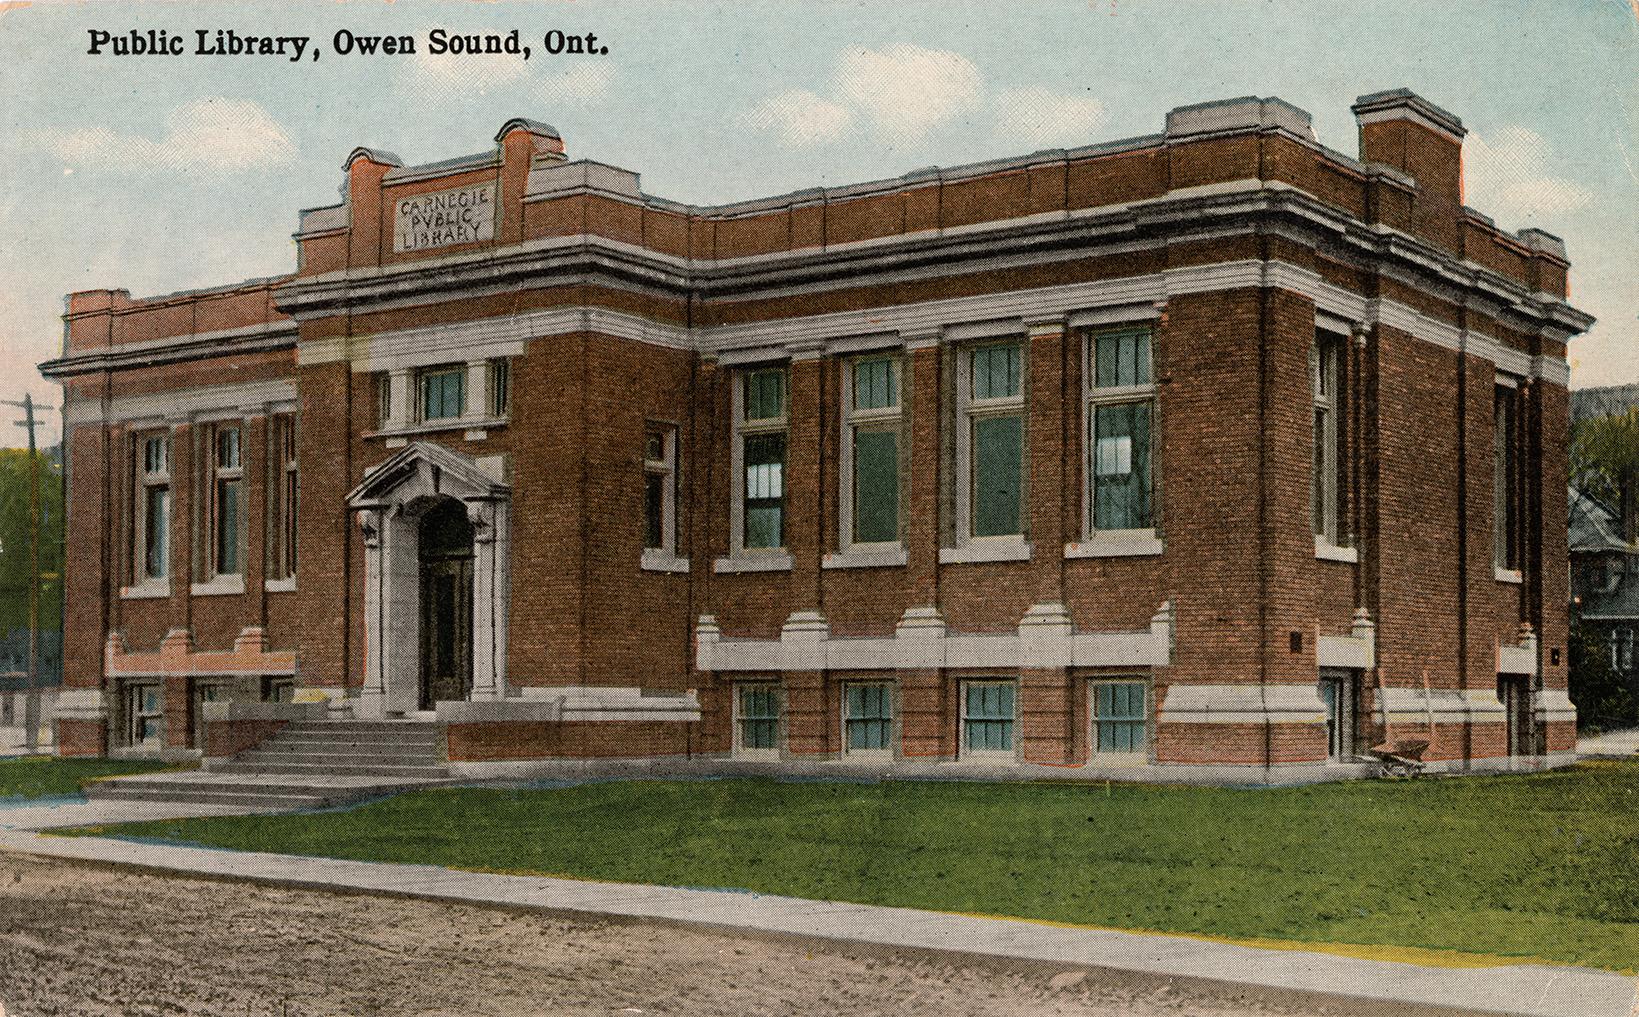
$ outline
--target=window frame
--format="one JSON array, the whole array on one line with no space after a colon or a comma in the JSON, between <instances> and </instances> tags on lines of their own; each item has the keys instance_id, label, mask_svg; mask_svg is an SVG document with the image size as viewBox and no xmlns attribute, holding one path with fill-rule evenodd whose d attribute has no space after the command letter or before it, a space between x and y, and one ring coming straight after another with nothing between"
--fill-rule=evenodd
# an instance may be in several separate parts
<instances>
[{"instance_id":1,"label":"window frame","mask_svg":"<svg viewBox=\"0 0 1639 1017\"><path fill-rule=\"evenodd\" d=\"M1155 331L1151 323L1111 323L1083 330L1082 413L1082 534L1084 543L1130 541L1140 545L1157 537L1159 456L1159 410L1158 387L1155 380ZM1149 440L1146 452L1149 526L1101 529L1097 525L1097 409L1146 404L1149 409ZM1146 384L1099 386L1097 376L1097 345L1100 338L1141 333L1147 336Z\"/></svg>"},{"instance_id":2,"label":"window frame","mask_svg":"<svg viewBox=\"0 0 1639 1017\"><path fill-rule=\"evenodd\" d=\"M1023 332L989 336L962 343L957 349L955 456L956 505L955 540L957 548L1011 546L1023 546L1027 540L1029 516L1029 435L1028 431L1029 339ZM1016 416L1020 422L1020 466L1018 482L1018 518L1016 531L1008 534L977 535L974 531L976 519L977 458L974 431L976 424L984 420L1001 419ZM1017 392L1007 396L982 398L974 395L974 357L979 350L1013 346L1019 353L1019 378Z\"/></svg>"},{"instance_id":3,"label":"window frame","mask_svg":"<svg viewBox=\"0 0 1639 1017\"><path fill-rule=\"evenodd\" d=\"M732 682L731 722L732 734L731 754L734 758L776 760L780 757L785 735L784 699L780 681L773 679L759 678ZM765 717L747 718L744 713L743 693L760 688L771 693L773 705L773 718ZM744 726L748 723L767 723L771 718L774 724L774 744L770 747L749 747L745 745Z\"/></svg>"},{"instance_id":4,"label":"window frame","mask_svg":"<svg viewBox=\"0 0 1639 1017\"><path fill-rule=\"evenodd\" d=\"M1520 581L1524 524L1523 428L1524 405L1522 380L1498 371L1495 377L1493 408L1493 561L1497 580Z\"/></svg>"},{"instance_id":5,"label":"window frame","mask_svg":"<svg viewBox=\"0 0 1639 1017\"><path fill-rule=\"evenodd\" d=\"M207 424L205 436L206 454L201 456L204 501L200 519L200 579L207 582L218 579L243 581L247 566L247 518L248 486L245 465L246 451L246 428L242 420L232 419ZM233 500L233 540L236 569L224 569L226 554L223 488L230 484L235 485L236 494ZM223 438L232 434L235 454L232 464L223 463Z\"/></svg>"},{"instance_id":6,"label":"window frame","mask_svg":"<svg viewBox=\"0 0 1639 1017\"><path fill-rule=\"evenodd\" d=\"M277 413L269 418L268 492L267 501L269 515L267 533L268 552L266 583L294 583L298 566L300 485L299 480L299 431L296 413Z\"/></svg>"},{"instance_id":7,"label":"window frame","mask_svg":"<svg viewBox=\"0 0 1639 1017\"><path fill-rule=\"evenodd\" d=\"M1021 740L1019 736L1019 683L1015 677L1000 678L973 678L961 679L958 684L959 720L957 756L959 760L1016 762L1019 756ZM974 721L969 712L969 690L980 686L1006 687L1011 690L1012 716L1006 720L1007 726L1008 747L1004 749L969 749L969 723ZM976 718L980 722L999 722L999 718Z\"/></svg>"},{"instance_id":8,"label":"window frame","mask_svg":"<svg viewBox=\"0 0 1639 1017\"><path fill-rule=\"evenodd\" d=\"M163 684L156 680L126 681L121 688L122 720L124 747L133 749L152 748L163 748L166 738L165 698ZM158 708L151 710L143 708L144 692L155 692L158 700ZM151 739L139 736L145 727L144 721L154 721L156 732Z\"/></svg>"},{"instance_id":9,"label":"window frame","mask_svg":"<svg viewBox=\"0 0 1639 1017\"><path fill-rule=\"evenodd\" d=\"M1320 417L1320 436L1312 450L1311 465L1311 518L1313 534L1318 544L1335 548L1346 547L1342 532L1342 506L1340 472L1343 453L1340 392L1345 376L1344 352L1347 348L1347 338L1323 329L1318 329L1309 356L1312 415Z\"/></svg>"},{"instance_id":10,"label":"window frame","mask_svg":"<svg viewBox=\"0 0 1639 1017\"><path fill-rule=\"evenodd\" d=\"M1152 730L1153 694L1148 678L1137 675L1109 675L1094 678L1088 681L1089 755L1094 761L1134 762L1148 761L1152 743ZM1101 688L1112 688L1117 686L1138 687L1142 698L1142 707L1138 718L1128 716L1101 718L1098 708L1098 693ZM1100 750L1100 723L1127 725L1136 724L1141 732L1140 747L1132 750Z\"/></svg>"},{"instance_id":11,"label":"window frame","mask_svg":"<svg viewBox=\"0 0 1639 1017\"><path fill-rule=\"evenodd\" d=\"M866 759L892 759L895 755L895 748L898 743L898 718L896 685L892 680L861 678L846 680L841 683L840 708L841 752L845 758ZM886 713L883 717L851 717L850 712L850 690L872 688L882 690ZM881 748L851 748L851 724L886 724L884 744Z\"/></svg>"},{"instance_id":12,"label":"window frame","mask_svg":"<svg viewBox=\"0 0 1639 1017\"><path fill-rule=\"evenodd\" d=\"M456 427L467 414L469 392L468 377L469 369L467 364L449 364L431 365L417 369L415 373L417 399L415 407L415 420L419 423L448 423ZM442 413L436 417L427 413L431 381L435 378L456 377L459 389L458 404L455 413ZM440 403L442 409L445 395L441 392Z\"/></svg>"},{"instance_id":13,"label":"window frame","mask_svg":"<svg viewBox=\"0 0 1639 1017\"><path fill-rule=\"evenodd\" d=\"M893 553L903 550L905 531L905 430L904 359L897 350L876 350L848 357L842 362L842 441L839 455L838 546L843 554ZM895 538L890 541L860 541L856 539L858 490L856 442L859 433L892 433L895 440ZM894 397L892 406L861 408L856 405L856 373L860 363L886 361L889 365L889 381Z\"/></svg>"},{"instance_id":14,"label":"window frame","mask_svg":"<svg viewBox=\"0 0 1639 1017\"><path fill-rule=\"evenodd\" d=\"M1334 763L1354 761L1360 754L1359 734L1360 680L1357 672L1339 669L1321 669L1318 681L1320 687L1332 686L1332 699L1322 695L1322 700L1328 704L1328 712L1325 719L1328 736L1327 760Z\"/></svg>"},{"instance_id":15,"label":"window frame","mask_svg":"<svg viewBox=\"0 0 1639 1017\"><path fill-rule=\"evenodd\" d=\"M500 357L490 359L484 367L487 372L486 387L486 412L490 418L498 420L508 419L510 413L511 401L511 381L510 358Z\"/></svg>"},{"instance_id":16,"label":"window frame","mask_svg":"<svg viewBox=\"0 0 1639 1017\"><path fill-rule=\"evenodd\" d=\"M787 363L760 365L742 367L734 371L731 382L732 392L730 559L744 557L789 558L788 482L787 471L790 454L790 372ZM772 547L748 547L745 542L745 527L747 507L745 467L745 447L747 438L777 434L785 439L785 449L780 465L780 544ZM781 412L779 417L748 419L746 415L746 390L752 376L777 371L781 377Z\"/></svg>"},{"instance_id":17,"label":"window frame","mask_svg":"<svg viewBox=\"0 0 1639 1017\"><path fill-rule=\"evenodd\" d=\"M678 528L677 481L677 441L678 429L675 424L648 421L644 424L642 457L644 538L643 549L645 555L676 557ZM649 478L659 476L662 480L661 497L660 542L657 546L648 544L649 523L647 494ZM660 459L651 459L648 454L649 437L658 433L662 443L662 455Z\"/></svg>"},{"instance_id":18,"label":"window frame","mask_svg":"<svg viewBox=\"0 0 1639 1017\"><path fill-rule=\"evenodd\" d=\"M133 436L133 452L134 492L132 511L132 534L133 538L131 572L132 586L168 585L171 577L172 542L174 495L173 476L171 468L173 435L169 431L139 433ZM158 572L150 571L155 535L149 530L150 502L156 493L164 498L164 532L159 534L161 566ZM150 468L148 451L151 446L160 448L162 463L159 469Z\"/></svg>"}]
</instances>

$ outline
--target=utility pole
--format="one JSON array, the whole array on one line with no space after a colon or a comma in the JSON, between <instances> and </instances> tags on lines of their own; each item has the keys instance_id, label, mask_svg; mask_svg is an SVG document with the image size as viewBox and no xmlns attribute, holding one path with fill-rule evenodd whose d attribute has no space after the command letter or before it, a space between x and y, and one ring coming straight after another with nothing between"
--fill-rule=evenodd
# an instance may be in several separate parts
<instances>
[{"instance_id":1,"label":"utility pole","mask_svg":"<svg viewBox=\"0 0 1639 1017\"><path fill-rule=\"evenodd\" d=\"M29 517L30 521L30 574L28 592L28 622L29 626L28 667L25 690L25 751L32 752L37 749L40 723L40 702L37 677L38 667L40 503L39 464L35 432L35 407L31 394L25 393L23 401L0 400L3 404L23 408L26 418L16 424L27 428L30 475ZM38 407L45 411L51 407Z\"/></svg>"}]
</instances>

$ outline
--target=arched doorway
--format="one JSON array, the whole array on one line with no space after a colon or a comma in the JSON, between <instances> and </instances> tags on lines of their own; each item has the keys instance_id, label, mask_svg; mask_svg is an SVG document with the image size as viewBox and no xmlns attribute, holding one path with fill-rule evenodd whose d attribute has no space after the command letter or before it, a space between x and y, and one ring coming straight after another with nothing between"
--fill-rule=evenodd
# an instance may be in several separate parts
<instances>
[{"instance_id":1,"label":"arched doorway","mask_svg":"<svg viewBox=\"0 0 1639 1017\"><path fill-rule=\"evenodd\" d=\"M472 684L472 649L474 529L468 519L466 504L446 496L420 517L418 534L420 589L420 710L432 710L438 701L458 701L468 699Z\"/></svg>"}]
</instances>

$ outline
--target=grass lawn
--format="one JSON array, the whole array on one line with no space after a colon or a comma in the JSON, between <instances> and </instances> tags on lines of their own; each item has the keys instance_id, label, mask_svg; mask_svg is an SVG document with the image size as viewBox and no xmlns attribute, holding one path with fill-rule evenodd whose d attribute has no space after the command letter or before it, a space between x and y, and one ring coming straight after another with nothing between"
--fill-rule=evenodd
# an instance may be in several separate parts
<instances>
[{"instance_id":1,"label":"grass lawn","mask_svg":"<svg viewBox=\"0 0 1639 1017\"><path fill-rule=\"evenodd\" d=\"M696 887L735 887L776 894L1215 936L1427 948L1548 960L1625 970L1639 963L1639 763L1594 763L1546 774L1251 790L1124 785L909 782L861 784L744 780L599 783L559 790L443 789L407 794L349 811L269 817L231 817L132 824L96 831L242 849Z\"/></svg>"},{"instance_id":2,"label":"grass lawn","mask_svg":"<svg viewBox=\"0 0 1639 1017\"><path fill-rule=\"evenodd\" d=\"M79 794L83 782L97 778L154 771L169 768L172 764L155 761L96 759L62 759L45 755L0 759L0 799L13 798L31 799L49 796Z\"/></svg>"}]
</instances>

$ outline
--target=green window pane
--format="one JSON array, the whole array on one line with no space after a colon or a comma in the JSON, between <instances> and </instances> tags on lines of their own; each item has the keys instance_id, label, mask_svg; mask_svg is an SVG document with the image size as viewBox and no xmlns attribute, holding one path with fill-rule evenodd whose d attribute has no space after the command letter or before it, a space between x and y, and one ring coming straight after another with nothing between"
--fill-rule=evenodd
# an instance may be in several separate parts
<instances>
[{"instance_id":1,"label":"green window pane","mask_svg":"<svg viewBox=\"0 0 1639 1017\"><path fill-rule=\"evenodd\" d=\"M1143 385L1150 383L1151 336L1148 331L1106 333L1097 337L1095 355L1095 387L1111 387Z\"/></svg>"},{"instance_id":2,"label":"green window pane","mask_svg":"<svg viewBox=\"0 0 1639 1017\"><path fill-rule=\"evenodd\" d=\"M433 420L460 416L464 407L464 372L455 370L425 375L424 380L424 400L423 413L424 419Z\"/></svg>"},{"instance_id":3,"label":"green window pane","mask_svg":"<svg viewBox=\"0 0 1639 1017\"><path fill-rule=\"evenodd\" d=\"M1095 407L1093 428L1094 528L1099 529L1144 529L1151 527L1150 436L1151 406L1148 402Z\"/></svg>"},{"instance_id":4,"label":"green window pane","mask_svg":"<svg viewBox=\"0 0 1639 1017\"><path fill-rule=\"evenodd\" d=\"M783 506L784 502L783 469L786 446L785 434L748 435L744 440L744 495L743 546L750 548L777 548L783 546Z\"/></svg>"},{"instance_id":5,"label":"green window pane","mask_svg":"<svg viewBox=\"0 0 1639 1017\"><path fill-rule=\"evenodd\" d=\"M1146 711L1146 691L1143 683L1107 683L1096 685L1094 711L1097 736L1097 750L1101 752L1141 752L1145 749Z\"/></svg>"},{"instance_id":6,"label":"green window pane","mask_svg":"<svg viewBox=\"0 0 1639 1017\"><path fill-rule=\"evenodd\" d=\"M240 512L240 482L236 480L218 481L217 514L217 562L216 573L224 575L236 575L241 573L239 528Z\"/></svg>"},{"instance_id":7,"label":"green window pane","mask_svg":"<svg viewBox=\"0 0 1639 1017\"><path fill-rule=\"evenodd\" d=\"M847 747L851 750L887 750L890 746L890 730L891 722L888 685L855 685L847 687L845 721L847 736Z\"/></svg>"},{"instance_id":8,"label":"green window pane","mask_svg":"<svg viewBox=\"0 0 1639 1017\"><path fill-rule=\"evenodd\" d=\"M972 396L975 400L1015 396L1020 393L1021 348L1016 344L981 346L971 353Z\"/></svg>"},{"instance_id":9,"label":"green window pane","mask_svg":"<svg viewBox=\"0 0 1639 1017\"><path fill-rule=\"evenodd\" d=\"M663 548L664 492L664 476L649 472L645 477L644 505L645 511L645 548Z\"/></svg>"},{"instance_id":10,"label":"green window pane","mask_svg":"<svg viewBox=\"0 0 1639 1017\"><path fill-rule=\"evenodd\" d=\"M785 372L778 369L751 372L745 376L744 415L747 420L758 420L777 419L784 415L785 392Z\"/></svg>"},{"instance_id":11,"label":"green window pane","mask_svg":"<svg viewBox=\"0 0 1639 1017\"><path fill-rule=\"evenodd\" d=\"M856 430L854 437L853 485L854 503L854 541L860 543L893 542L899 540L899 492L898 433L891 430Z\"/></svg>"},{"instance_id":12,"label":"green window pane","mask_svg":"<svg viewBox=\"0 0 1639 1017\"><path fill-rule=\"evenodd\" d=\"M778 719L778 709L776 688L766 685L739 687L741 742L742 749L777 749Z\"/></svg>"},{"instance_id":13,"label":"green window pane","mask_svg":"<svg viewBox=\"0 0 1639 1017\"><path fill-rule=\"evenodd\" d=\"M146 545L144 566L146 577L161 578L168 574L168 553L171 499L169 488L148 488L145 522Z\"/></svg>"},{"instance_id":14,"label":"green window pane","mask_svg":"<svg viewBox=\"0 0 1639 1017\"><path fill-rule=\"evenodd\" d=\"M896 407L899 401L893 363L890 358L874 358L856 362L853 371L853 404L856 409L877 409Z\"/></svg>"},{"instance_id":15,"label":"green window pane","mask_svg":"<svg viewBox=\"0 0 1639 1017\"><path fill-rule=\"evenodd\" d=\"M1019 416L978 418L973 425L972 534L977 537L1021 534L1022 442L1023 419Z\"/></svg>"},{"instance_id":16,"label":"green window pane","mask_svg":"<svg viewBox=\"0 0 1639 1017\"><path fill-rule=\"evenodd\" d=\"M220 430L217 435L217 463L219 468L226 469L237 469L240 465L240 431L234 428Z\"/></svg>"}]
</instances>

